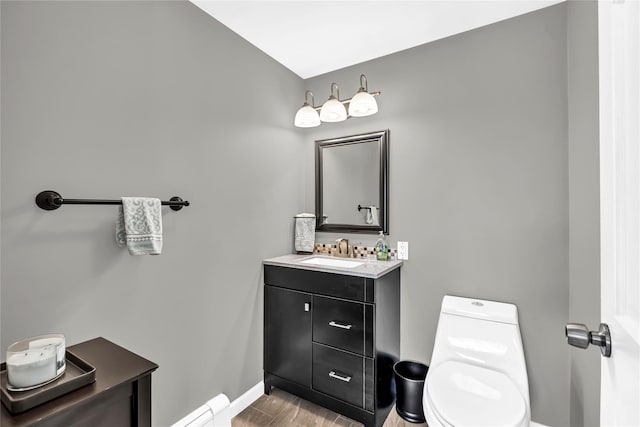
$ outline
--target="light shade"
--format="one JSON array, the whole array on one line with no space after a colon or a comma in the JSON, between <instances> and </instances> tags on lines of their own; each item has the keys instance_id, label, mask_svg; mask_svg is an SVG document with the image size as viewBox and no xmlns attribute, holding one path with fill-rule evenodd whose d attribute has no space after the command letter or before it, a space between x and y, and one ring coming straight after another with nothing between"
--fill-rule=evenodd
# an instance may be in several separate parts
<instances>
[{"instance_id":1,"label":"light shade","mask_svg":"<svg viewBox=\"0 0 640 427\"><path fill-rule=\"evenodd\" d=\"M305 101L303 105L297 112L295 116L294 123L295 127L301 127L306 128L315 127L320 125L320 119L317 111L316 110L313 93L310 91L305 91ZM309 104L309 97L311 97L311 104Z\"/></svg>"},{"instance_id":2,"label":"light shade","mask_svg":"<svg viewBox=\"0 0 640 427\"><path fill-rule=\"evenodd\" d=\"M349 115L355 117L362 117L372 115L378 112L378 108L377 103L373 95L372 95L367 92L361 87L357 94L351 99L349 106Z\"/></svg>"},{"instance_id":3,"label":"light shade","mask_svg":"<svg viewBox=\"0 0 640 427\"><path fill-rule=\"evenodd\" d=\"M347 113L346 109L343 104L334 97L330 97L323 105L320 112L320 120L324 122L338 122L343 121L347 119Z\"/></svg>"},{"instance_id":4,"label":"light shade","mask_svg":"<svg viewBox=\"0 0 640 427\"><path fill-rule=\"evenodd\" d=\"M320 118L317 111L313 107L306 103L297 111L295 116L294 123L296 127L301 127L306 128L319 126L321 123Z\"/></svg>"},{"instance_id":5,"label":"light shade","mask_svg":"<svg viewBox=\"0 0 640 427\"><path fill-rule=\"evenodd\" d=\"M320 120L324 122L338 122L343 121L347 119L347 113L346 109L340 100L339 89L338 85L335 83L331 83L331 93L328 99L322 106L320 113ZM337 98L334 94L334 87L337 94Z\"/></svg>"}]
</instances>

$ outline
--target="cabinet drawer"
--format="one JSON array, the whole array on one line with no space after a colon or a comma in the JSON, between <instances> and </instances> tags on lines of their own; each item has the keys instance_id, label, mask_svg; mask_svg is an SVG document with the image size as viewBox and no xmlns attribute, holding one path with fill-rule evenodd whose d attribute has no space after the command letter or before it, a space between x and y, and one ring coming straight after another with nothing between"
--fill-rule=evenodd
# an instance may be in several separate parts
<instances>
[{"instance_id":1,"label":"cabinet drawer","mask_svg":"<svg viewBox=\"0 0 640 427\"><path fill-rule=\"evenodd\" d=\"M313 343L313 378L312 383L314 389L321 392L359 407L364 407L364 381L365 369L364 358L356 355L337 350Z\"/></svg>"},{"instance_id":2,"label":"cabinet drawer","mask_svg":"<svg viewBox=\"0 0 640 427\"><path fill-rule=\"evenodd\" d=\"M314 341L370 357L372 357L373 349L373 306L366 304L313 295L313 337Z\"/></svg>"}]
</instances>

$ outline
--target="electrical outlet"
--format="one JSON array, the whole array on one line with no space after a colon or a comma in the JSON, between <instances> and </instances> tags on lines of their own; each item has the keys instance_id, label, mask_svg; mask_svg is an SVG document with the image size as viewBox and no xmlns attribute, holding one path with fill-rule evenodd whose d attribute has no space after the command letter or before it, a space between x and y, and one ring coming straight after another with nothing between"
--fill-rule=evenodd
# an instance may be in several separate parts
<instances>
[{"instance_id":1,"label":"electrical outlet","mask_svg":"<svg viewBox=\"0 0 640 427\"><path fill-rule=\"evenodd\" d=\"M408 250L409 252L408 246L408 242L404 242L398 241L397 243L398 259L401 260L408 260Z\"/></svg>"}]
</instances>

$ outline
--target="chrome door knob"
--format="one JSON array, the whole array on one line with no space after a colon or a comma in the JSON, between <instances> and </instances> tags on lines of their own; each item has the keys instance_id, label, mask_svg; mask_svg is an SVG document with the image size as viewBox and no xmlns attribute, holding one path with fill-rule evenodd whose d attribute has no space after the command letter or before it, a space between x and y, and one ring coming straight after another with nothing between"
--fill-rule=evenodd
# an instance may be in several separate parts
<instances>
[{"instance_id":1,"label":"chrome door knob","mask_svg":"<svg viewBox=\"0 0 640 427\"><path fill-rule=\"evenodd\" d=\"M566 335L568 344L577 347L585 349L590 345L590 332L586 325L580 324L568 323L565 328L565 335Z\"/></svg>"},{"instance_id":2,"label":"chrome door knob","mask_svg":"<svg viewBox=\"0 0 640 427\"><path fill-rule=\"evenodd\" d=\"M582 324L568 323L565 328L565 334L569 345L585 349L591 344L596 345L600 347L601 353L604 357L611 357L611 337L608 325L601 323L598 331L589 331L586 325Z\"/></svg>"}]
</instances>

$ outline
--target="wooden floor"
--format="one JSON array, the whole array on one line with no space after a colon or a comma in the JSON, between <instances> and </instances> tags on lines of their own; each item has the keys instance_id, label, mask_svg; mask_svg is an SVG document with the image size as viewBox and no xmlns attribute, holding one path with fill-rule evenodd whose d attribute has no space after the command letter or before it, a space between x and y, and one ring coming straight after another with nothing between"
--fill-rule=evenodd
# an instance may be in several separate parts
<instances>
[{"instance_id":1,"label":"wooden floor","mask_svg":"<svg viewBox=\"0 0 640 427\"><path fill-rule=\"evenodd\" d=\"M232 427L273 427L284 426L307 427L360 427L364 425L317 405L278 389L274 388L270 396L264 395L254 402L242 412L232 419ZM383 427L400 427L419 426L428 427L427 424L411 424L398 416L394 407L391 411Z\"/></svg>"}]
</instances>

